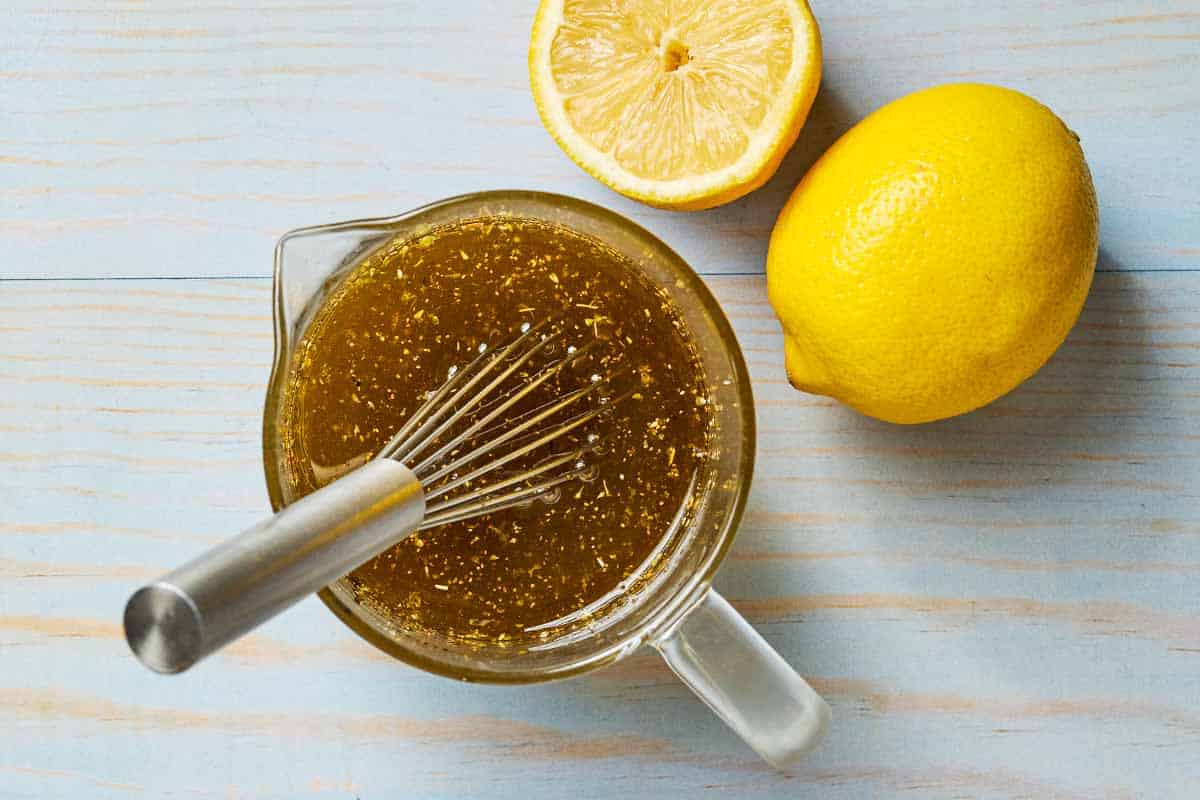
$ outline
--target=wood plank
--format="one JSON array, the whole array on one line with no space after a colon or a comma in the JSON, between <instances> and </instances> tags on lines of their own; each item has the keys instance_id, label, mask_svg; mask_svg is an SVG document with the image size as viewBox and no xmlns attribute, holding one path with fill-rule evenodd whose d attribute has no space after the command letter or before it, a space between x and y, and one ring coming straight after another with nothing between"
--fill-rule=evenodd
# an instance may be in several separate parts
<instances>
[{"instance_id":1,"label":"wood plank","mask_svg":"<svg viewBox=\"0 0 1200 800\"><path fill-rule=\"evenodd\" d=\"M830 699L837 720L829 740L796 774L781 777L761 765L648 653L578 680L517 690L461 685L397 665L355 638L312 600L190 674L167 680L148 675L127 653L119 631L119 612L130 587L266 513L259 455L259 413L270 356L269 281L0 281L0 687L0 796L9 797L489 797L646 795L878 797L1188 797L1200 778L1200 717L1195 708L1200 640L1200 510L1196 478L1200 473L1200 271L1102 273L1076 331L1047 367L1018 391L976 414L913 429L876 423L823 399L796 393L782 379L780 338L759 277L709 277L751 362L762 433L750 511L717 584Z\"/></svg>"},{"instance_id":2,"label":"wood plank","mask_svg":"<svg viewBox=\"0 0 1200 800\"><path fill-rule=\"evenodd\" d=\"M813 0L825 42L825 80L811 120L774 182L743 201L706 213L680 214L649 209L615 195L575 168L541 129L526 84L525 52L534 3L467 0L451 4L326 2L261 5L236 3L64 4L18 0L0 22L0 276L267 275L273 241L290 227L396 213L445 196L487 188L536 187L591 199L626 214L662 236L702 272L760 273L771 222L800 174L840 133L871 110L911 90L946 81L978 80L1010 85L1048 102L1081 135L1101 198L1105 269L1187 267L1200 253L1194 178L1200 170L1199 12L1193 0L1164 0L1136 10L1120 0L1048 5L1038 0L911 3L901 9L881 0Z\"/></svg>"}]
</instances>

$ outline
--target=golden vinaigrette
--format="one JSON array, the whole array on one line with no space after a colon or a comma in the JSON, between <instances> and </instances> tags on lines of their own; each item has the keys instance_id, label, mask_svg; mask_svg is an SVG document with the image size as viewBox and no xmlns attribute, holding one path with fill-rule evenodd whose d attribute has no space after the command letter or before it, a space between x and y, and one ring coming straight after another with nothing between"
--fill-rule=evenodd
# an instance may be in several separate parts
<instances>
[{"instance_id":1,"label":"golden vinaigrette","mask_svg":"<svg viewBox=\"0 0 1200 800\"><path fill-rule=\"evenodd\" d=\"M481 343L507 340L522 324L550 320L564 332L563 346L591 347L575 369L603 376L616 375L631 394L561 446L587 448L595 479L565 485L554 503L539 502L415 534L349 576L357 598L400 630L470 641L518 644L548 638L557 627L578 622L625 585L643 579L656 568L655 549L666 532L683 519L704 481L712 424L704 377L695 348L665 292L645 281L627 259L596 240L544 222L493 217L453 224L413 239L394 241L358 265L318 312L297 349L284 396L282 422L287 477L293 498L310 492L370 458L453 367L467 364ZM579 374L550 379L514 412L532 409L578 386Z\"/></svg>"}]
</instances>

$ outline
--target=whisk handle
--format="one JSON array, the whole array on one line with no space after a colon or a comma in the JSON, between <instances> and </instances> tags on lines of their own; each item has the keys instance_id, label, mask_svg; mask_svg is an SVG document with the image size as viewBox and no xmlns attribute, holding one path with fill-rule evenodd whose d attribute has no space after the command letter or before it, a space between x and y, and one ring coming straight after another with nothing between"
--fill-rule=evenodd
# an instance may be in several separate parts
<instances>
[{"instance_id":1,"label":"whisk handle","mask_svg":"<svg viewBox=\"0 0 1200 800\"><path fill-rule=\"evenodd\" d=\"M349 473L134 593L127 604L124 617L125 634L132 650L146 666L161 673L178 673L304 598L331 583L415 531L424 517L425 505L421 484L408 468L390 459L375 459Z\"/></svg>"}]
</instances>

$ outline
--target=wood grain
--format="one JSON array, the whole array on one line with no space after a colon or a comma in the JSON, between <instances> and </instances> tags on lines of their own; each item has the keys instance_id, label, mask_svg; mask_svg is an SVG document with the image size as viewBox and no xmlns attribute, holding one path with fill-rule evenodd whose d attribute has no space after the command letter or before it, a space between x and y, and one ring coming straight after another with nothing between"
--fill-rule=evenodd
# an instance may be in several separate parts
<instances>
[{"instance_id":1,"label":"wood grain","mask_svg":"<svg viewBox=\"0 0 1200 800\"><path fill-rule=\"evenodd\" d=\"M1122 2L812 0L825 40L825 79L808 125L774 181L737 204L690 215L648 209L611 193L577 170L541 129L526 86L525 57L532 1L315 0L114 2L13 0L0 23L0 798L424 798L635 797L1188 798L1200 787L1200 264L1200 8L1194 0ZM744 525L716 584L832 702L836 722L824 746L790 776L766 769L648 652L571 682L515 689L460 685L401 666L364 644L311 599L188 675L157 680L132 660L119 633L120 612L130 588L266 514L258 429L271 348L268 274L276 237L303 224L395 213L450 194L502 187L546 189L591 199L639 221L678 249L707 279L733 322L754 376L760 434L757 473ZM814 158L856 121L885 102L926 85L957 80L1000 82L1043 99L1080 134L1101 197L1101 270L1079 326L1047 367L1018 391L973 415L913 429L880 424L786 385L778 331L760 279L768 232L783 201Z\"/></svg>"},{"instance_id":2,"label":"wood grain","mask_svg":"<svg viewBox=\"0 0 1200 800\"><path fill-rule=\"evenodd\" d=\"M540 128L527 87L525 51L535 3L515 0L462 0L450 5L419 3L81 3L75 6L18 0L0 22L0 232L7 246L0 276L267 275L276 237L300 225L396 213L445 196L489 188L539 188L591 199L630 216L662 236L704 273L760 273L771 222L800 175L837 136L879 105L918 88L947 81L987 81L1023 89L1053 107L1081 137L1099 190L1105 245L1102 269L1187 268L1200 260L1200 208L1193 185L1200 166L1200 9L1193 0L1162 0L1134 8L1119 0L1049 5L1041 0L893 3L876 0L813 0L826 49L823 88L799 143L768 187L716 211L685 215L649 209L613 194L576 169Z\"/></svg>"},{"instance_id":3,"label":"wood grain","mask_svg":"<svg viewBox=\"0 0 1200 800\"><path fill-rule=\"evenodd\" d=\"M1080 324L1050 364L1023 388L978 413L934 425L903 429L865 419L823 398L798 394L781 379L781 341L758 277L708 277L748 354L759 408L760 460L747 518L717 585L830 698L837 720L828 742L791 777L764 768L648 653L575 681L514 690L459 685L402 667L360 642L312 600L193 672L156 680L128 656L116 621L129 588L265 513L258 417L269 360L268 280L11 281L0 283L0 462L0 509L0 796L158 797L605 796L624 794L749 797L1187 797L1200 778L1200 719L1194 701L1200 654L1200 515L1196 418L1200 399L1200 272L1133 272L1100 274Z\"/></svg>"}]
</instances>

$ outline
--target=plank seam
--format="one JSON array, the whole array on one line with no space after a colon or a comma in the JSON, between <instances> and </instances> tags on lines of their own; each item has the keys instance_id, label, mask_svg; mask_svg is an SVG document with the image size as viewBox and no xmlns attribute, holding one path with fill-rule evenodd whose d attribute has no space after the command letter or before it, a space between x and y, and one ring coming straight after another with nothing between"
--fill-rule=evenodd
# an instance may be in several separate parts
<instances>
[{"instance_id":1,"label":"plank seam","mask_svg":"<svg viewBox=\"0 0 1200 800\"><path fill-rule=\"evenodd\" d=\"M98 276L34 276L0 277L0 283L41 282L90 282L113 281L173 281L234 280L271 280L272 275L256 274L230 274L226 275L202 275L180 276L152 275L140 276L134 275ZM1161 268L1097 269L1096 274L1179 273L1193 273L1200 272L1200 267L1176 268ZM740 277L763 277L766 273L758 271L721 272L705 271L697 271L698 275L705 278Z\"/></svg>"}]
</instances>

